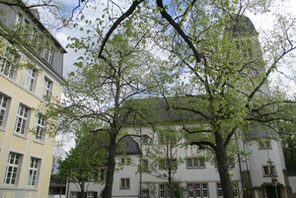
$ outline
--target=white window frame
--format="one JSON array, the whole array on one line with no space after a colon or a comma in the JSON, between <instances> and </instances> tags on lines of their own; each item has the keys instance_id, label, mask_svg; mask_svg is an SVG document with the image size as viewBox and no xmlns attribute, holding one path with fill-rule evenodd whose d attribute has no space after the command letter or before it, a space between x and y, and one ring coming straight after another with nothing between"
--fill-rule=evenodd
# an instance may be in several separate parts
<instances>
[{"instance_id":1,"label":"white window frame","mask_svg":"<svg viewBox=\"0 0 296 198\"><path fill-rule=\"evenodd\" d=\"M37 118L36 129L35 139L39 141L44 141L45 137L46 124L47 122L45 117L40 113L39 113Z\"/></svg>"},{"instance_id":2,"label":"white window frame","mask_svg":"<svg viewBox=\"0 0 296 198\"><path fill-rule=\"evenodd\" d=\"M224 197L223 194L222 184L220 183L216 183L217 191L217 198L222 198ZM238 184L236 181L233 186L233 194L235 198L239 197L239 189Z\"/></svg>"},{"instance_id":3,"label":"white window frame","mask_svg":"<svg viewBox=\"0 0 296 198\"><path fill-rule=\"evenodd\" d=\"M50 99L52 95L53 81L48 78L46 76L44 77L43 88L43 98L46 99Z\"/></svg>"},{"instance_id":4,"label":"white window frame","mask_svg":"<svg viewBox=\"0 0 296 198\"><path fill-rule=\"evenodd\" d=\"M22 155L17 153L11 152L10 151L8 158L8 162L7 160L5 175L3 183L9 185L16 185L18 182L19 171L21 166Z\"/></svg>"},{"instance_id":5,"label":"white window frame","mask_svg":"<svg viewBox=\"0 0 296 198\"><path fill-rule=\"evenodd\" d=\"M130 189L130 178L121 178L120 181L120 189Z\"/></svg>"},{"instance_id":6,"label":"white window frame","mask_svg":"<svg viewBox=\"0 0 296 198\"><path fill-rule=\"evenodd\" d=\"M0 121L0 128L4 128L6 125L7 118L10 104L10 97L9 97L5 95L0 92L0 119L3 119L1 120Z\"/></svg>"},{"instance_id":7,"label":"white window frame","mask_svg":"<svg viewBox=\"0 0 296 198\"><path fill-rule=\"evenodd\" d=\"M76 191L71 191L70 195L71 197L72 198L78 198L78 192Z\"/></svg>"},{"instance_id":8,"label":"white window frame","mask_svg":"<svg viewBox=\"0 0 296 198\"><path fill-rule=\"evenodd\" d=\"M91 191L87 192L87 198L95 198L95 192L94 191Z\"/></svg>"},{"instance_id":9,"label":"white window frame","mask_svg":"<svg viewBox=\"0 0 296 198\"><path fill-rule=\"evenodd\" d=\"M187 184L188 198L208 198L209 196L209 191L208 184L206 183L189 183Z\"/></svg>"},{"instance_id":10,"label":"white window frame","mask_svg":"<svg viewBox=\"0 0 296 198\"><path fill-rule=\"evenodd\" d=\"M270 140L260 140L258 143L258 149L261 150L271 150L272 149L271 142Z\"/></svg>"},{"instance_id":11,"label":"white window frame","mask_svg":"<svg viewBox=\"0 0 296 198\"><path fill-rule=\"evenodd\" d=\"M27 90L32 91L34 91L35 87L36 77L37 72L36 69L26 69L25 74L24 82L24 86Z\"/></svg>"},{"instance_id":12,"label":"white window frame","mask_svg":"<svg viewBox=\"0 0 296 198\"><path fill-rule=\"evenodd\" d=\"M20 58L20 57L15 51L13 55L11 52L11 50L14 50L10 47L6 47L4 54L4 55L6 59L1 60L0 65L0 73L7 77L11 79L15 79L16 75L16 63L17 65Z\"/></svg>"},{"instance_id":13,"label":"white window frame","mask_svg":"<svg viewBox=\"0 0 296 198\"><path fill-rule=\"evenodd\" d=\"M263 177L276 177L277 175L276 169L275 165L263 165L262 167ZM267 168L268 172L268 174L265 173L265 168Z\"/></svg>"},{"instance_id":14,"label":"white window frame","mask_svg":"<svg viewBox=\"0 0 296 198\"><path fill-rule=\"evenodd\" d=\"M41 160L39 158L31 157L30 162L29 170L28 181L28 185L31 186L37 186L39 173L40 166Z\"/></svg>"},{"instance_id":15,"label":"white window frame","mask_svg":"<svg viewBox=\"0 0 296 198\"><path fill-rule=\"evenodd\" d=\"M186 158L186 168L189 169L201 169L206 168L206 163L204 158L192 157L188 157L190 158Z\"/></svg>"},{"instance_id":16,"label":"white window frame","mask_svg":"<svg viewBox=\"0 0 296 198\"><path fill-rule=\"evenodd\" d=\"M50 47L48 51L48 57L47 61L51 66L53 64L54 54L54 52L53 47Z\"/></svg>"},{"instance_id":17,"label":"white window frame","mask_svg":"<svg viewBox=\"0 0 296 198\"><path fill-rule=\"evenodd\" d=\"M217 183L217 197L219 198L223 198L223 193L222 184L221 183Z\"/></svg>"},{"instance_id":18,"label":"white window frame","mask_svg":"<svg viewBox=\"0 0 296 198\"><path fill-rule=\"evenodd\" d=\"M27 128L29 124L30 110L30 108L20 103L19 105L16 119L15 124L14 132L19 134L26 135L27 131Z\"/></svg>"},{"instance_id":19,"label":"white window frame","mask_svg":"<svg viewBox=\"0 0 296 198\"><path fill-rule=\"evenodd\" d=\"M14 24L16 28L19 28L21 25L23 21L23 15L21 13L17 13L16 16Z\"/></svg>"}]
</instances>

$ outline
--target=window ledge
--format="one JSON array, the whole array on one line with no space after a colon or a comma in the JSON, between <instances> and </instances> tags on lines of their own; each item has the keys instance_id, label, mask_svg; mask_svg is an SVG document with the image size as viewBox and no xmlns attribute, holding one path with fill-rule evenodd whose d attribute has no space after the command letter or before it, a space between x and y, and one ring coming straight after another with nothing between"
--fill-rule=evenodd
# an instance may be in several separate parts
<instances>
[{"instance_id":1,"label":"window ledge","mask_svg":"<svg viewBox=\"0 0 296 198\"><path fill-rule=\"evenodd\" d=\"M13 132L13 136L14 135L21 138L26 139L27 139L27 136L16 132Z\"/></svg>"},{"instance_id":2,"label":"window ledge","mask_svg":"<svg viewBox=\"0 0 296 198\"><path fill-rule=\"evenodd\" d=\"M34 142L41 145L45 145L45 141L43 140L41 140L33 139L33 143Z\"/></svg>"},{"instance_id":3,"label":"window ledge","mask_svg":"<svg viewBox=\"0 0 296 198\"><path fill-rule=\"evenodd\" d=\"M6 130L6 128L4 127L0 127L0 131L3 132L7 131Z\"/></svg>"}]
</instances>

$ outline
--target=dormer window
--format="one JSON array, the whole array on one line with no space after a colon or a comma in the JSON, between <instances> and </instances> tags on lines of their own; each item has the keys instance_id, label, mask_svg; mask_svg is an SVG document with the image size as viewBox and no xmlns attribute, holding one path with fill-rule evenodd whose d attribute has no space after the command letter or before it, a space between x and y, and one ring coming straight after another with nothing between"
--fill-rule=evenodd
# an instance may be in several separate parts
<instances>
[{"instance_id":1,"label":"dormer window","mask_svg":"<svg viewBox=\"0 0 296 198\"><path fill-rule=\"evenodd\" d=\"M15 26L18 27L22 24L23 17L22 14L18 13L17 13L15 21Z\"/></svg>"}]
</instances>

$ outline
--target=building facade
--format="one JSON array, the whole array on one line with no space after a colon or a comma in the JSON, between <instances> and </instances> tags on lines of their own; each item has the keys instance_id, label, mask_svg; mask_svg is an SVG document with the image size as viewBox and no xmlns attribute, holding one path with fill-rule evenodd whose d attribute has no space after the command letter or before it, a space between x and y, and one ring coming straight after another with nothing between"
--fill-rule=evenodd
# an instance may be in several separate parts
<instances>
[{"instance_id":1,"label":"building facade","mask_svg":"<svg viewBox=\"0 0 296 198\"><path fill-rule=\"evenodd\" d=\"M233 163L230 166L230 173L233 184L235 197L244 197L265 198L276 197L276 192L279 197L287 197L286 190L287 184L285 180L285 166L280 141L266 137L252 138L247 141L238 140L240 153L245 153L245 155L235 155ZM122 163L121 157L117 157L117 170L114 175L113 193L112 197L122 197L169 198L168 177L168 169L163 164L161 159L167 159L167 145L163 144L163 140L154 133L151 127L144 126L137 128L133 127L128 129L130 133L141 134L149 137L150 142L142 138L135 138L134 140L139 145L140 151L138 155L128 155L128 163ZM176 147L172 148L172 162L178 161L172 171L172 175L173 181L178 184L174 190L176 197L201 198L222 198L223 194L218 172L214 161L210 153L193 146L188 145L183 147ZM98 198L104 186L98 183L90 182L86 186L88 193L88 198ZM80 189L73 183L67 183L67 198L77 198ZM152 148L159 146L163 146L163 150L157 150L157 159L151 157ZM176 130L181 129L181 127L176 126ZM249 190L249 195L245 192Z\"/></svg>"},{"instance_id":2,"label":"building facade","mask_svg":"<svg viewBox=\"0 0 296 198\"><path fill-rule=\"evenodd\" d=\"M45 134L47 120L41 111L38 110L45 101L55 100L60 98L64 81L62 76L63 72L63 55L66 51L62 47L42 24L39 20L37 12L29 9L19 0L19 6L8 6L0 3L0 29L1 33L0 48L0 155L0 198L39 198L48 197L48 191L52 162L54 139Z\"/></svg>"},{"instance_id":3,"label":"building facade","mask_svg":"<svg viewBox=\"0 0 296 198\"><path fill-rule=\"evenodd\" d=\"M168 151L167 138L160 137L158 132L155 132L155 128L171 131L171 134L182 131L184 137L187 132L183 130L184 122L188 127L191 123L195 123L192 127L198 128L196 123L203 124L198 122L196 114L188 114L180 115L180 112L170 112L167 107L165 98L146 98L137 100L140 107L144 109L141 113L155 126L151 127L142 120L139 120L124 129L130 134L135 134L148 137L149 142L147 145L146 140L139 138L134 140L138 143L141 151L141 155L134 156L129 156L131 162L122 166L120 157L117 158L118 166L118 170L114 175L113 193L112 197L122 198L127 197L164 198L171 197L169 193L176 193L175 197L200 198L223 198L223 193L219 176L213 155L197 147L191 146L184 142L184 138L180 138L182 146L178 146L178 141L172 142ZM256 198L286 198L287 194L286 189L288 185L288 180L285 174L286 170L281 143L276 135L269 129L263 126L250 126L247 132L237 133L233 141L237 149L234 153L232 160L228 160L230 164L229 172L233 186L235 197ZM258 39L258 35L252 22L246 17L242 17L240 22L236 27L236 37L233 39L237 46L236 50L240 50L242 45L249 46L242 53L243 58L247 57L252 59L252 56L261 57L252 68L246 71L247 75L254 77L265 72L265 64L261 55L261 51ZM91 182L87 185L89 193L88 197L95 197L100 194L103 185ZM78 189L74 183L67 184L67 198L74 198L78 197ZM268 83L266 81L257 93L258 97L270 97L270 92ZM193 97L185 97L180 96L180 100L173 103L179 105L188 103L192 105L194 102L190 101ZM176 187L170 192L168 184L170 174ZM196 96L194 101L198 103L202 97ZM153 158L151 158L151 151L158 146L158 150L154 150ZM169 172L168 168L168 160L172 165ZM169 125L169 129L164 129ZM200 108L208 108L204 106Z\"/></svg>"}]
</instances>

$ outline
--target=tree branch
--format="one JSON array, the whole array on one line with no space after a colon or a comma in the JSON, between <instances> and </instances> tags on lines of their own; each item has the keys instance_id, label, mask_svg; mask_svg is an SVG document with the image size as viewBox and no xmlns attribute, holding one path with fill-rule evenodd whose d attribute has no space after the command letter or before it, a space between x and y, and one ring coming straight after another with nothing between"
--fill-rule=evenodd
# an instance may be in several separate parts
<instances>
[{"instance_id":1,"label":"tree branch","mask_svg":"<svg viewBox=\"0 0 296 198\"><path fill-rule=\"evenodd\" d=\"M98 57L104 59L104 56L102 54L105 46L111 35L114 31L121 23L123 21L127 18L134 12L138 5L144 1L145 0L134 0L132 4L127 11L120 16L114 23L109 30L105 36L103 40L100 48Z\"/></svg>"}]
</instances>

